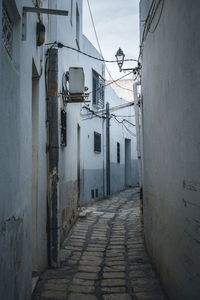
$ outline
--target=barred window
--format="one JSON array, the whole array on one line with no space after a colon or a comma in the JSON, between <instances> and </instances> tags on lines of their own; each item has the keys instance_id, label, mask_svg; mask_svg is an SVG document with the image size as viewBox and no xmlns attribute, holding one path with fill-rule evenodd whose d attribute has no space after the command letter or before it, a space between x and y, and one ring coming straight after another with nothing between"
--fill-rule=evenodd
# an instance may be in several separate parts
<instances>
[{"instance_id":1,"label":"barred window","mask_svg":"<svg viewBox=\"0 0 200 300\"><path fill-rule=\"evenodd\" d=\"M12 56L12 52L13 36L13 27L14 25L10 18L8 13L4 5L3 4L2 17L2 40L5 47L9 55Z\"/></svg>"},{"instance_id":2,"label":"barred window","mask_svg":"<svg viewBox=\"0 0 200 300\"><path fill-rule=\"evenodd\" d=\"M98 132L94 132L94 151L97 152L101 152L101 134L97 133Z\"/></svg>"},{"instance_id":3,"label":"barred window","mask_svg":"<svg viewBox=\"0 0 200 300\"><path fill-rule=\"evenodd\" d=\"M94 70L93 73L93 105L96 105L103 109L104 106L104 81Z\"/></svg>"}]
</instances>

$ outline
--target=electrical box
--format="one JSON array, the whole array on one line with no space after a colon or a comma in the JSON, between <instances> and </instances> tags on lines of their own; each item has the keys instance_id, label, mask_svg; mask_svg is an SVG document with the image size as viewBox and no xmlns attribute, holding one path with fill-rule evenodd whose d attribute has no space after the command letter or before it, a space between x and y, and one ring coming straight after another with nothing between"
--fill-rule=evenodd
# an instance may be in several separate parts
<instances>
[{"instance_id":1,"label":"electrical box","mask_svg":"<svg viewBox=\"0 0 200 300\"><path fill-rule=\"evenodd\" d=\"M73 67L69 68L69 93L72 94L77 95L84 94L85 90L85 80L83 68L79 67Z\"/></svg>"}]
</instances>

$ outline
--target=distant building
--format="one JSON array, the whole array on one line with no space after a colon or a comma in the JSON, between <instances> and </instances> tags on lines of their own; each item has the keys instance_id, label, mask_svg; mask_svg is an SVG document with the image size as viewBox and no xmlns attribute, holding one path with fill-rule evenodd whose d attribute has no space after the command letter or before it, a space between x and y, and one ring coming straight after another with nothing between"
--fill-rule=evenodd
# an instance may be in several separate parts
<instances>
[{"instance_id":1,"label":"distant building","mask_svg":"<svg viewBox=\"0 0 200 300\"><path fill-rule=\"evenodd\" d=\"M116 82L113 82L111 85L112 87L120 98L122 98L130 102L134 101L133 92L133 85L136 80L132 79L123 79Z\"/></svg>"}]
</instances>

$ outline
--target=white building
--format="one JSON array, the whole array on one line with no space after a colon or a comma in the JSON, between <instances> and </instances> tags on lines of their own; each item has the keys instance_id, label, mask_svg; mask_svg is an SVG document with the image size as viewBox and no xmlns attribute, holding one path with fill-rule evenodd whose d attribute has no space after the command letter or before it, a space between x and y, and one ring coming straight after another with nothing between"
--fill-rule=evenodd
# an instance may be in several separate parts
<instances>
[{"instance_id":1,"label":"white building","mask_svg":"<svg viewBox=\"0 0 200 300\"><path fill-rule=\"evenodd\" d=\"M102 198L107 195L106 184L106 122L104 118L96 118L85 120L84 114L91 113L83 107L87 103L65 103L63 93L65 84L66 74L70 67L82 67L85 75L85 84L88 88L90 104L90 109L105 117L105 103L110 102L110 113L116 113L119 124L113 117L110 122L110 192L115 192L123 188L137 183L137 169L134 132L133 106L118 97L111 88L105 89L104 103L99 103L103 98L102 87L99 91L99 84L103 84L104 67L102 62L94 60L75 51L65 48L58 48L51 45L37 45L37 22L41 32L42 40L43 23L46 29L46 43L61 42L62 44L101 58L98 52L82 34L82 1L40 1L0 0L0 36L2 36L0 48L0 85L1 95L0 108L2 112L1 123L1 136L0 159L1 178L0 183L1 196L0 213L1 230L0 241L1 250L0 259L0 290L2 299L30 299L32 275L37 277L48 265L54 267L59 266L59 255L60 245L78 215L78 207L94 200ZM23 6L34 8L36 4L44 8L65 11L69 11L69 16L60 16L27 12L27 23L22 14ZM129 116L125 122L122 115ZM94 146L94 137L95 132L97 139ZM125 106L120 109L116 110L119 105ZM98 143L101 136L101 144ZM134 168L130 168L131 162Z\"/></svg>"}]
</instances>

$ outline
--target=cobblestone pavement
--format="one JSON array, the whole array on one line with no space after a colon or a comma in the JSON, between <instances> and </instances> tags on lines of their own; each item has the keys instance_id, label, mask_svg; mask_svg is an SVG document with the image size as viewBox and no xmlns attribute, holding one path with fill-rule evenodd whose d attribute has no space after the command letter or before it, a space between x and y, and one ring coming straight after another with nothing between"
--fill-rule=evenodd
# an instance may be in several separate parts
<instances>
[{"instance_id":1,"label":"cobblestone pavement","mask_svg":"<svg viewBox=\"0 0 200 300\"><path fill-rule=\"evenodd\" d=\"M139 194L137 188L126 190L112 196L108 199L96 202L87 208L87 216L78 220L72 229L68 237L63 246L61 253L61 266L58 270L48 269L42 276L33 295L33 300L44 299L93 300L127 300L131 299L146 300L162 300L167 299L163 292L155 273L152 268L144 247L144 240L142 227L140 221Z\"/></svg>"}]
</instances>

